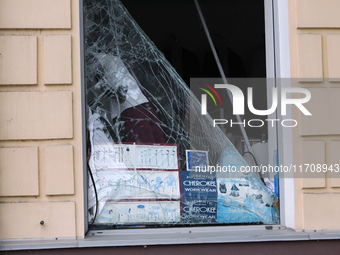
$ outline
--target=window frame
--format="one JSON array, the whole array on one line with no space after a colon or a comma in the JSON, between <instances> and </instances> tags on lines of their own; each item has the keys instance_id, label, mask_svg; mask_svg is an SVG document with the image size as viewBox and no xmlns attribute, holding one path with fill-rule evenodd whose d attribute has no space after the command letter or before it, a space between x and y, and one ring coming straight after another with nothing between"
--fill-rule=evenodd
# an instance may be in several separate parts
<instances>
[{"instance_id":1,"label":"window frame","mask_svg":"<svg viewBox=\"0 0 340 255\"><path fill-rule=\"evenodd\" d=\"M290 86L290 84L282 84L280 78L290 78L290 58L284 53L289 52L288 17L288 4L287 0L264 0L265 16L266 57L266 62L267 78L271 78L275 81L266 88L275 87ZM129 230L131 234L136 231L131 229L123 230L94 230L88 231L87 195L88 178L87 169L87 160L86 135L87 134L86 103L85 72L85 44L84 21L84 14L81 10L80 16L80 36L81 70L82 121L83 163L83 181L84 203L84 236L88 232L88 235L105 234L105 235L114 236L114 232L118 233L122 231L126 234ZM295 213L294 206L294 179L280 178L279 181L280 203L280 224L271 226L275 229L294 228ZM292 146L292 132L284 129L278 125L278 128L271 134L269 134L269 151L278 150L278 156L279 164L289 164L293 162L293 158L291 150ZM174 227L165 229L164 228L154 229L141 229L137 230L142 235L146 234L151 235L154 233L176 233L184 229L193 229L199 232L211 231L211 227L219 231L233 231L239 229L243 229L243 226L203 226L205 227L178 228ZM245 227L252 231L263 230L267 225L250 226ZM80 10L84 9L83 0L79 0ZM283 136L286 138L285 144L281 139L276 139ZM289 117L291 114L290 109L286 109ZM279 102L277 112L280 112L280 104ZM266 97L271 99L271 96Z\"/></svg>"}]
</instances>

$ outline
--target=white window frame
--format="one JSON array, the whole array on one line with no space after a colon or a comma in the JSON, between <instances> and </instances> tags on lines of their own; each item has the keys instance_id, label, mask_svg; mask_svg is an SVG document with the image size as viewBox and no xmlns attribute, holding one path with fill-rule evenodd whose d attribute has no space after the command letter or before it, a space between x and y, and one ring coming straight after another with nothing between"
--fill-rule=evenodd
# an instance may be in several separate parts
<instances>
[{"instance_id":1,"label":"white window frame","mask_svg":"<svg viewBox=\"0 0 340 255\"><path fill-rule=\"evenodd\" d=\"M273 0L274 33L275 51L275 71L277 80L280 81L279 87L290 87L290 80L291 76L290 69L290 54L289 25L288 0ZM295 229L295 207L294 184L294 178L281 178L280 181L280 195L281 204L280 202L281 214L281 224L288 228ZM278 137L284 137L284 139L278 139L279 163L285 165L293 165L293 154L292 129L280 127L278 129ZM291 118L291 108L287 107L287 118ZM281 111L280 107L277 111Z\"/></svg>"},{"instance_id":2,"label":"white window frame","mask_svg":"<svg viewBox=\"0 0 340 255\"><path fill-rule=\"evenodd\" d=\"M269 86L277 87L290 86L290 84L282 84L281 78L290 78L290 62L289 53L288 12L288 0L264 0L265 8L265 24L266 46L266 58L267 78L271 78L276 79L276 82ZM139 229L137 230L128 229L124 230L90 230L88 235L103 235L114 236L123 233L132 235L136 232L143 236L145 234L150 235L162 233L166 233L191 232L190 229L200 232L219 231L237 231L242 229L257 230L261 230L265 229L266 225L260 225L254 226L228 226L180 228ZM280 191L280 224L272 226L275 229L284 229L289 228L294 229L295 225L294 186L294 179L280 178L279 181ZM292 148L292 133L290 129L284 129L279 126L277 130L269 135L269 153L277 149L279 158L279 164L287 165L293 163ZM85 71L84 46L84 33L83 27L80 28L82 43L81 41L82 67L82 105L83 111L82 115L83 119L83 144L86 145L86 129L85 84L84 69ZM85 228L84 233L88 231L87 195L88 177L87 168L87 153L86 148L83 148L84 182L84 224ZM83 12L80 15L80 24L83 25ZM289 107L287 110L287 118L292 114ZM83 0L80 0L80 10L83 10ZM283 143L282 139L277 139L277 137L285 137L285 142ZM278 105L278 113L280 109ZM269 158L273 158L271 154Z\"/></svg>"}]
</instances>

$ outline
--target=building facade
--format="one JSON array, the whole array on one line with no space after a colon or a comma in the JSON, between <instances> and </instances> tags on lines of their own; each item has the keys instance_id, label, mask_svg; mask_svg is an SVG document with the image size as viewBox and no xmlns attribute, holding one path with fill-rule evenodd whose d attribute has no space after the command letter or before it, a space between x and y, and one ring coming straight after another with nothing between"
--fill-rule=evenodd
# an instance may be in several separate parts
<instances>
[{"instance_id":1,"label":"building facade","mask_svg":"<svg viewBox=\"0 0 340 255\"><path fill-rule=\"evenodd\" d=\"M189 228L129 229L110 232L92 231L85 236L88 229L87 209L86 138L84 35L83 2L78 0L0 0L0 221L0 250L39 250L47 253L53 249L82 248L84 252L95 252L94 247L108 247L100 250L107 253L119 245L116 252L145 252L145 248L152 249L150 253L158 253L168 249L174 252L216 250L243 250L242 246L252 249L256 247L261 251L269 249L295 250L291 241L300 241L295 248L302 250L313 247L314 251L328 247L339 247L336 239L340 239L339 198L340 181L328 171L319 173L318 178L303 178L303 173L296 173L294 178L280 178L281 224L270 226L242 226ZM340 2L336 0L267 0L272 9L269 26L274 26L272 37L274 44L272 54L273 63L267 62L282 87L301 87L310 90L313 100L305 105L313 115L309 118L300 113L299 109L292 107L290 115L300 124L294 128L278 129L278 158L282 165L326 164L328 168L340 163L340 120L339 116L340 74L340 18L336 11L340 9ZM328 240L315 244L312 240ZM68 252L80 252L69 249ZM277 243L282 240L288 243Z\"/></svg>"}]
</instances>

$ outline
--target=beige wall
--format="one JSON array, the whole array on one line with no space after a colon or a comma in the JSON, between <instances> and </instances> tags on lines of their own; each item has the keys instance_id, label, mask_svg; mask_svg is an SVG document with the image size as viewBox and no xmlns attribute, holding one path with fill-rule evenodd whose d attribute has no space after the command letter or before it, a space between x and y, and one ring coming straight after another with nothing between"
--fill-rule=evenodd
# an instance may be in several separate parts
<instances>
[{"instance_id":1,"label":"beige wall","mask_svg":"<svg viewBox=\"0 0 340 255\"><path fill-rule=\"evenodd\" d=\"M79 0L0 0L0 194L0 239L47 238L75 238L84 236L84 222L82 144L80 64Z\"/></svg>"},{"instance_id":2,"label":"beige wall","mask_svg":"<svg viewBox=\"0 0 340 255\"><path fill-rule=\"evenodd\" d=\"M0 239L82 237L84 233L82 142L80 79L79 2L76 0L0 0L0 194ZM310 118L300 116L297 110L293 110L293 117L299 121L299 127L293 130L293 142L294 164L309 163L321 163L332 164L339 163L340 155L340 117L337 109L340 109L340 17L335 10L340 10L340 0L289 0L289 12L291 73L297 80L292 86L308 88L312 93L313 101L306 106L314 116ZM337 202L340 195L340 179L325 178L329 175L321 174L318 179L295 179L295 221L297 230L340 229L340 206Z\"/></svg>"},{"instance_id":3,"label":"beige wall","mask_svg":"<svg viewBox=\"0 0 340 255\"><path fill-rule=\"evenodd\" d=\"M311 101L305 107L312 113L313 117L302 116L297 109L293 109L293 117L299 121L299 126L293 130L293 144L294 164L298 165L306 163L313 164L340 164L340 61L340 16L338 12L340 8L340 0L289 0L290 55L291 63L291 78L299 78L292 82L292 86L303 87L311 91L312 97ZM340 179L331 177L330 173L322 173L315 178L295 178L295 224L297 230L307 230L340 229L340 206L338 202L340 197ZM300 175L296 177L304 177Z\"/></svg>"}]
</instances>

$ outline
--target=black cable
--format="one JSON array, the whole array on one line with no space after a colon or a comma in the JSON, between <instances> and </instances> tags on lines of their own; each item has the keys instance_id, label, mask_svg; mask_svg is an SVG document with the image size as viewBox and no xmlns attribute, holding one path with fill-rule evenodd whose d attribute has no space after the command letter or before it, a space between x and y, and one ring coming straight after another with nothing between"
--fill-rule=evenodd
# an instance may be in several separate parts
<instances>
[{"instance_id":1,"label":"black cable","mask_svg":"<svg viewBox=\"0 0 340 255\"><path fill-rule=\"evenodd\" d=\"M242 158L245 154L249 153L251 155L255 162L256 166L258 166L258 164L254 155L252 155L254 154L249 151L247 151L243 153L242 156Z\"/></svg>"},{"instance_id":2,"label":"black cable","mask_svg":"<svg viewBox=\"0 0 340 255\"><path fill-rule=\"evenodd\" d=\"M91 178L91 182L92 181L95 194L96 203L96 207L95 214L93 220L91 224L89 224L87 232L85 233L85 237L86 236L93 226L97 216L98 208L98 204L99 204L97 191L94 179L90 168L88 162L87 163L87 168L89 172Z\"/></svg>"},{"instance_id":3,"label":"black cable","mask_svg":"<svg viewBox=\"0 0 340 255\"><path fill-rule=\"evenodd\" d=\"M257 161L254 155L249 151L247 151L243 153L242 156L242 158L245 154L249 153L252 157L255 162L256 166L259 168L258 162ZM261 179L264 184L265 184L265 182L260 172L259 173L260 179Z\"/></svg>"}]
</instances>

